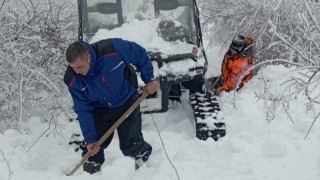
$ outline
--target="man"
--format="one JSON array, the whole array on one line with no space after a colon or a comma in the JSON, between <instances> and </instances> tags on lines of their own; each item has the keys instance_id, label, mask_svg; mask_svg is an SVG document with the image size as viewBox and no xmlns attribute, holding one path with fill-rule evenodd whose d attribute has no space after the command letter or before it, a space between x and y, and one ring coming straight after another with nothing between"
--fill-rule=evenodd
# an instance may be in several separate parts
<instances>
[{"instance_id":1,"label":"man","mask_svg":"<svg viewBox=\"0 0 320 180\"><path fill-rule=\"evenodd\" d=\"M73 42L67 49L66 54L66 59L69 64L64 76L64 81L68 87L74 103L74 109L78 116L82 133L87 146L83 150L82 157L88 152L92 154L84 164L83 169L91 174L100 171L101 166L105 160L103 151L111 142L113 134L99 147L93 148L95 144L103 135L123 114L138 98L136 75L134 70L132 74L131 64L135 65L141 73L141 78L146 84L145 88L151 94L157 91L158 86L153 74L153 67L145 49L133 42L126 41L121 39L106 39L93 44L89 44L82 41ZM141 130L141 115L139 107L117 128L120 144L120 148L124 155L147 161L153 148L144 140Z\"/></svg>"},{"instance_id":2,"label":"man","mask_svg":"<svg viewBox=\"0 0 320 180\"><path fill-rule=\"evenodd\" d=\"M254 42L252 38L253 37L237 35L233 40L229 48L224 57L222 65L222 70L221 68L222 73L220 77L215 77L208 80L214 83L214 89L216 89L219 94L224 91L228 92L234 90L234 89L238 90L242 88L244 84L248 82L252 79L253 75L252 71L249 71L240 82L239 87L236 87L239 79L247 70L253 66L253 57L254 59L253 44Z\"/></svg>"}]
</instances>

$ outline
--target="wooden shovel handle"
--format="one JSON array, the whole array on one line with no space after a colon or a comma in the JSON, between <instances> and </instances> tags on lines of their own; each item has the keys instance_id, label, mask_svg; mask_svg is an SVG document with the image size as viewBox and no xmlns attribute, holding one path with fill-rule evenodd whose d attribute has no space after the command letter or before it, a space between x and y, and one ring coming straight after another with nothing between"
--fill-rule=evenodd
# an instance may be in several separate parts
<instances>
[{"instance_id":1,"label":"wooden shovel handle","mask_svg":"<svg viewBox=\"0 0 320 180\"><path fill-rule=\"evenodd\" d=\"M139 105L149 94L146 89L143 93L139 99L135 101L133 105L115 122L112 126L99 140L94 146L95 147L99 147L114 131L117 128ZM67 174L67 176L70 176L74 174L82 165L91 155L88 151L82 158L80 162L78 163L74 169Z\"/></svg>"}]
</instances>

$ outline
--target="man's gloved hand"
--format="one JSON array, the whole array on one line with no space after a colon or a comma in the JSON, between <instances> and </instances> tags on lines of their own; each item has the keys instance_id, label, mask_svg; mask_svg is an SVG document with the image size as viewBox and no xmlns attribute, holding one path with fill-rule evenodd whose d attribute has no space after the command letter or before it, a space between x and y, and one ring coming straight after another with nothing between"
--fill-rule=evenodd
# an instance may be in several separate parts
<instances>
[{"instance_id":1,"label":"man's gloved hand","mask_svg":"<svg viewBox=\"0 0 320 180\"><path fill-rule=\"evenodd\" d=\"M100 149L100 147L95 147L93 146L97 143L95 142L93 143L89 143L87 144L87 148L88 152L92 155L94 155L98 153Z\"/></svg>"},{"instance_id":2,"label":"man's gloved hand","mask_svg":"<svg viewBox=\"0 0 320 180\"><path fill-rule=\"evenodd\" d=\"M156 80L154 80L150 81L149 83L147 83L145 87L146 87L146 89L149 94L152 94L156 92L158 88L158 85Z\"/></svg>"}]
</instances>

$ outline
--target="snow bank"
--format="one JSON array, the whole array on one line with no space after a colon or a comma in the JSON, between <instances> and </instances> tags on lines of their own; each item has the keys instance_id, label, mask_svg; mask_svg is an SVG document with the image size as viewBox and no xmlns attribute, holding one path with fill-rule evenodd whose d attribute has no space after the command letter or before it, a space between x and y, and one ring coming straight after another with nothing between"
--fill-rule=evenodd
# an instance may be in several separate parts
<instances>
[{"instance_id":1,"label":"snow bank","mask_svg":"<svg viewBox=\"0 0 320 180\"><path fill-rule=\"evenodd\" d=\"M122 180L132 179L173 180L177 179L175 172L167 158L153 120L155 121L162 137L167 153L178 172L180 179L187 180L199 179L204 180L218 179L229 180L246 180L250 179L269 180L281 179L299 180L303 179L316 180L320 178L320 133L319 120L315 125L307 139L303 139L312 122L312 115L304 109L304 100L299 98L293 102L291 112L294 119L294 125L280 109L277 118L270 122L266 121L263 111L263 102L256 99L253 92L262 90L263 84L259 78L264 73L268 78L281 80L289 69L279 66L272 66L263 70L248 83L237 96L234 109L233 93L225 93L220 97L220 101L227 127L227 136L217 143L210 139L206 141L201 141L195 138L195 125L187 94L183 94L181 104L176 104L166 113L147 115L143 115L143 131L145 138L153 147L153 153L147 164L138 171L134 171L134 161L130 158L124 157L119 149L119 141L116 134L109 148L105 151L106 161L101 172L91 176L80 169L74 176L68 177L64 175L80 161L80 152L74 152L74 148L67 144L72 132L80 132L77 122L70 123L64 120L58 120L59 124L48 126L49 122L44 122L39 118L33 117L23 124L20 130L8 129L4 134L0 134L0 179L7 180L10 176L10 180L35 180L39 179L62 180L85 180L89 178L93 180L112 179ZM141 105L143 110L157 106L159 99L151 99Z\"/></svg>"}]
</instances>

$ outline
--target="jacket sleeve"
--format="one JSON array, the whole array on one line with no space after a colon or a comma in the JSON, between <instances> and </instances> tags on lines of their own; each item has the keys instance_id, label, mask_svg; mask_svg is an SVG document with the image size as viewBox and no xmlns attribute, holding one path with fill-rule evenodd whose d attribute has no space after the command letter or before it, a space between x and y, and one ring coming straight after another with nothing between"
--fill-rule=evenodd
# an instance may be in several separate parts
<instances>
[{"instance_id":1,"label":"jacket sleeve","mask_svg":"<svg viewBox=\"0 0 320 180\"><path fill-rule=\"evenodd\" d=\"M232 71L232 69L228 69L230 68L227 66L229 59L228 61L228 56L230 56L230 50L228 50L225 55L223 61L221 69L221 73L223 81L223 84L217 89L218 93L222 93L222 91L227 91L227 92L232 90L233 89L235 85L234 84L236 83L235 79L235 75Z\"/></svg>"},{"instance_id":2,"label":"jacket sleeve","mask_svg":"<svg viewBox=\"0 0 320 180\"><path fill-rule=\"evenodd\" d=\"M218 93L221 93L222 91L226 91L228 92L234 89L236 85L238 77L238 74L236 74L233 72L232 72L227 76L229 77L225 77L223 86L219 87L218 89Z\"/></svg>"},{"instance_id":3,"label":"jacket sleeve","mask_svg":"<svg viewBox=\"0 0 320 180\"><path fill-rule=\"evenodd\" d=\"M81 129L85 141L89 143L92 143L97 141L97 133L94 124L94 120L92 110L93 112L93 108L90 101L85 97L83 93L79 90L69 87L69 91L72 97L74 104L74 109L78 116Z\"/></svg>"},{"instance_id":4,"label":"jacket sleeve","mask_svg":"<svg viewBox=\"0 0 320 180\"><path fill-rule=\"evenodd\" d=\"M145 49L139 45L133 42L128 41L120 39L114 39L114 45L116 50L119 54L124 60L127 64L132 64L136 66L141 73L141 77L145 84L146 84L154 79L153 71L153 67L150 59Z\"/></svg>"}]
</instances>

